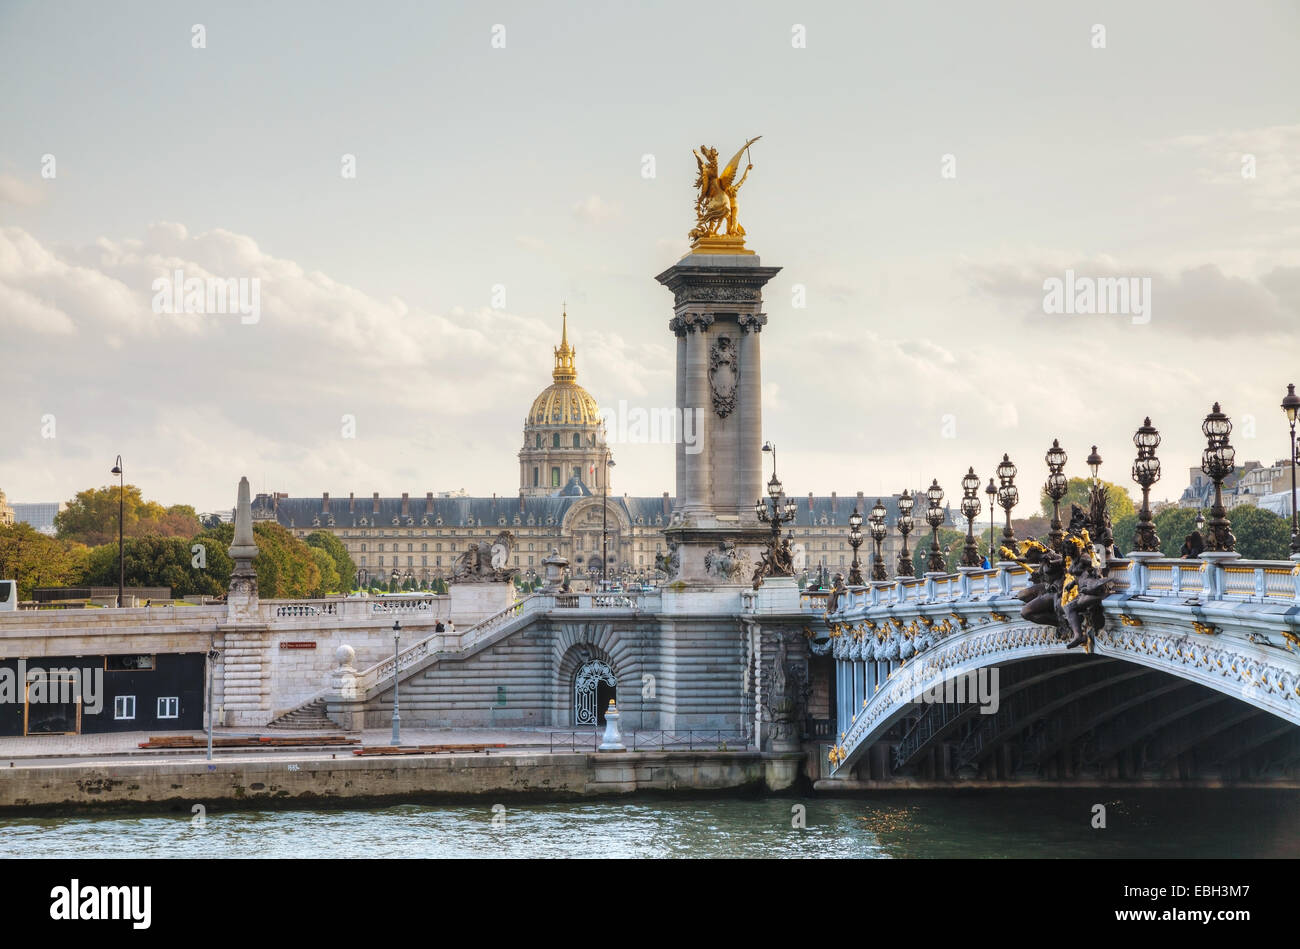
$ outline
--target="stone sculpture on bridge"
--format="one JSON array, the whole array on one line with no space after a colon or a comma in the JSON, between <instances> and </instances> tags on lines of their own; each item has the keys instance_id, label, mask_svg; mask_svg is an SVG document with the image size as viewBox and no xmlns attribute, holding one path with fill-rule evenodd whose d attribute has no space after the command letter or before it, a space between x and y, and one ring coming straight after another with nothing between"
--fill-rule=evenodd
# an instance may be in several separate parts
<instances>
[{"instance_id":1,"label":"stone sculpture on bridge","mask_svg":"<svg viewBox=\"0 0 1300 949\"><path fill-rule=\"evenodd\" d=\"M466 551L455 561L452 582L504 582L513 580L519 569L509 567L509 559L514 543L513 535L508 531L501 531L493 542L470 543Z\"/></svg>"},{"instance_id":2,"label":"stone sculpture on bridge","mask_svg":"<svg viewBox=\"0 0 1300 949\"><path fill-rule=\"evenodd\" d=\"M719 542L716 550L707 552L704 559L706 571L728 582L739 582L749 564L749 558L742 552L738 552L735 543L725 538Z\"/></svg>"},{"instance_id":3,"label":"stone sculpture on bridge","mask_svg":"<svg viewBox=\"0 0 1300 949\"><path fill-rule=\"evenodd\" d=\"M764 577L789 577L794 575L794 556L789 535L778 544L774 542L767 549L762 552L760 562L756 567L752 578L753 584L753 589L758 590Z\"/></svg>"}]
</instances>

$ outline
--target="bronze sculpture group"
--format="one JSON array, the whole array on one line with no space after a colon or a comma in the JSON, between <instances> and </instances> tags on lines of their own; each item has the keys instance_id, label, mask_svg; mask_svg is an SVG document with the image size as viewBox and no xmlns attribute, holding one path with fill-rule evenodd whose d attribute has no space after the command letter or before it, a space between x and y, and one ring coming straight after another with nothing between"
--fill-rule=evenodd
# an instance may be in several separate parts
<instances>
[{"instance_id":1,"label":"bronze sculpture group","mask_svg":"<svg viewBox=\"0 0 1300 949\"><path fill-rule=\"evenodd\" d=\"M1071 637L1066 648L1084 647L1087 652L1092 652L1093 635L1105 627L1105 616L1100 604L1110 593L1114 584L1097 553L1088 528L1089 518L1078 505L1072 505L1069 526L1055 550L1033 540L1022 541L1017 552L1002 546L1001 556L1030 568L1030 585L1017 596L1025 603L1020 614L1024 619L1037 624L1057 627L1059 638Z\"/></svg>"}]
</instances>

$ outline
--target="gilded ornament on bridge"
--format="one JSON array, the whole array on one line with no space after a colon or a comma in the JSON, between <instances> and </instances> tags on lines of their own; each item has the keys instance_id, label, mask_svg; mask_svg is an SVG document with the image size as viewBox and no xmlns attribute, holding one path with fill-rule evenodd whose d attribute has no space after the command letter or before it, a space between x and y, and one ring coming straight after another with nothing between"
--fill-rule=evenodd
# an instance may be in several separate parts
<instances>
[{"instance_id":1,"label":"gilded ornament on bridge","mask_svg":"<svg viewBox=\"0 0 1300 949\"><path fill-rule=\"evenodd\" d=\"M742 156L747 156L749 147L762 136L749 139L725 165L719 167L717 148L702 146L693 152L697 162L698 172L694 185L697 190L695 205L696 225L688 234L692 242L692 253L725 254L753 254L744 248L745 229L738 222L738 192L753 167L747 158L744 173L736 180Z\"/></svg>"}]
</instances>

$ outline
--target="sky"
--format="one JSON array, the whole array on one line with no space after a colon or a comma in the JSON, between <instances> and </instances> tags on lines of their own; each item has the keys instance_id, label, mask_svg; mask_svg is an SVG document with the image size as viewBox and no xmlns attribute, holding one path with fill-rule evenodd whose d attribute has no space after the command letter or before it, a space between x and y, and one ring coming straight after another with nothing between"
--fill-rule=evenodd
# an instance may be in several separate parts
<instances>
[{"instance_id":1,"label":"sky","mask_svg":"<svg viewBox=\"0 0 1300 949\"><path fill-rule=\"evenodd\" d=\"M147 498L209 510L232 507L239 478L296 496L445 491L515 495L525 412L549 379L565 305L580 381L606 409L673 406L672 296L653 279L689 250L696 146L715 145L724 157L757 134L739 217L764 264L783 268L765 289L764 436L776 443L787 492L888 494L938 480L955 502L968 465L986 480L1005 451L1020 466L1023 498L1046 476L1043 453L1059 437L1077 477L1093 443L1105 460L1101 476L1129 485L1133 432L1147 414L1161 431L1164 474L1152 497L1177 498L1204 445L1199 423L1217 399L1234 421L1238 460L1284 458L1288 435L1279 404L1289 382L1300 382L1300 7L1295 3L626 3L0 3L0 486L11 502L62 500L108 481L116 455ZM257 283L258 314L158 312L154 281L176 272ZM1150 281L1148 313L1045 313L1045 281L1078 277ZM671 445L613 443L616 491L648 496L674 490Z\"/></svg>"}]
</instances>

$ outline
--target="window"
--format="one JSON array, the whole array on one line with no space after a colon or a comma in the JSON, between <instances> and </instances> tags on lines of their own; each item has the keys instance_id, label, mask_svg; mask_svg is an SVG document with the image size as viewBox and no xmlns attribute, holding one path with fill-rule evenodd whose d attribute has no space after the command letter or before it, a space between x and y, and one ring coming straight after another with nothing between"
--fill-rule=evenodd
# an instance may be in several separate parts
<instances>
[{"instance_id":1,"label":"window","mask_svg":"<svg viewBox=\"0 0 1300 949\"><path fill-rule=\"evenodd\" d=\"M533 487L539 487L539 468L534 467L532 473L532 479Z\"/></svg>"},{"instance_id":2,"label":"window","mask_svg":"<svg viewBox=\"0 0 1300 949\"><path fill-rule=\"evenodd\" d=\"M560 487L560 467L554 467L551 469L552 481L552 487Z\"/></svg>"},{"instance_id":3,"label":"window","mask_svg":"<svg viewBox=\"0 0 1300 949\"><path fill-rule=\"evenodd\" d=\"M536 448L540 449L543 445L542 435L539 432L536 436Z\"/></svg>"},{"instance_id":4,"label":"window","mask_svg":"<svg viewBox=\"0 0 1300 949\"><path fill-rule=\"evenodd\" d=\"M554 433L552 440L552 448L560 448L560 433Z\"/></svg>"},{"instance_id":5,"label":"window","mask_svg":"<svg viewBox=\"0 0 1300 949\"><path fill-rule=\"evenodd\" d=\"M577 433L573 433L573 448L581 448L581 436Z\"/></svg>"},{"instance_id":6,"label":"window","mask_svg":"<svg viewBox=\"0 0 1300 949\"><path fill-rule=\"evenodd\" d=\"M156 717L159 719L175 719L179 717L179 701L178 697L161 697L157 699L157 713Z\"/></svg>"},{"instance_id":7,"label":"window","mask_svg":"<svg viewBox=\"0 0 1300 949\"><path fill-rule=\"evenodd\" d=\"M428 548L428 544L426 543L422 543L421 546L421 551L423 552L427 552Z\"/></svg>"},{"instance_id":8,"label":"window","mask_svg":"<svg viewBox=\"0 0 1300 949\"><path fill-rule=\"evenodd\" d=\"M124 696L116 696L114 700L114 716L115 720L133 720L135 717L135 706L136 700L134 695Z\"/></svg>"}]
</instances>

